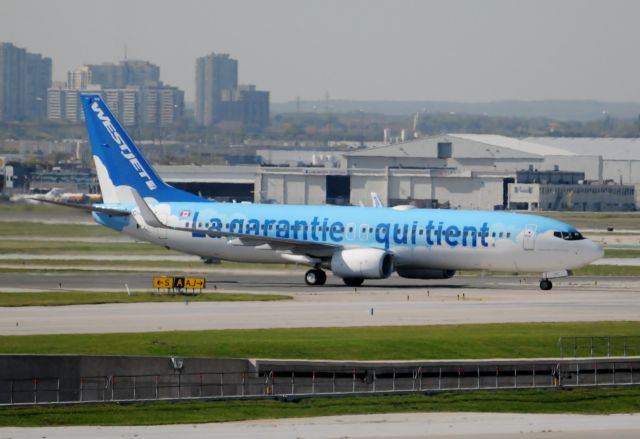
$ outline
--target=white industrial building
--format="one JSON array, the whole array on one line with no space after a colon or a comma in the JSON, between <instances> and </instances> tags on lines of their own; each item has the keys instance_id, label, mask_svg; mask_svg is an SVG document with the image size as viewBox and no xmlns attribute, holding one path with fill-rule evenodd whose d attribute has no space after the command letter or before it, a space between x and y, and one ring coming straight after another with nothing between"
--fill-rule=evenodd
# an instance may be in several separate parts
<instances>
[{"instance_id":1,"label":"white industrial building","mask_svg":"<svg viewBox=\"0 0 640 439\"><path fill-rule=\"evenodd\" d=\"M550 210L633 210L637 204L633 185L620 186L612 183L633 182L638 174L631 161L604 160L602 155L591 149L584 154L554 145L541 144L546 138L520 140L496 135L444 134L406 142L344 152L336 151L275 152L262 151L261 156L270 166L216 168L208 167L160 167L159 172L175 185L196 187L198 192L220 199L222 194L215 192L228 185L221 199L251 200L258 202L305 204L371 204L371 192L376 192L385 205L412 204L421 207L447 207L459 209L486 209L517 208ZM543 175L546 180L517 182L518 170ZM580 173L579 180L572 181L569 189L568 183L554 178ZM296 163L309 163L313 166L296 166ZM539 185L525 189L524 184ZM228 177L236 171L238 177Z\"/></svg>"}]
</instances>

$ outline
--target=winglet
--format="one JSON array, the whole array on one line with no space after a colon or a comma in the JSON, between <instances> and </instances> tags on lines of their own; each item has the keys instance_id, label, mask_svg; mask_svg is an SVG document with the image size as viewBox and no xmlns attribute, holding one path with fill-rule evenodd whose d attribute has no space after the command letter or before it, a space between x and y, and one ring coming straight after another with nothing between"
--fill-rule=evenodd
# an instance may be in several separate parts
<instances>
[{"instance_id":1,"label":"winglet","mask_svg":"<svg viewBox=\"0 0 640 439\"><path fill-rule=\"evenodd\" d=\"M143 219L147 225L151 227L162 228L171 228L160 221L153 211L146 202L136 189L131 188L132 193L136 204L139 209Z\"/></svg>"}]
</instances>

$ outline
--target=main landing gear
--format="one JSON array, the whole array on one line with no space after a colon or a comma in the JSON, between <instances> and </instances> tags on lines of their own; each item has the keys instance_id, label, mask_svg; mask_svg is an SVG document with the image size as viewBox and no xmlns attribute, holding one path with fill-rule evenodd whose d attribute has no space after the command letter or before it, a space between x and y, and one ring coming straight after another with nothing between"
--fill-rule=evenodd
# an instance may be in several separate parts
<instances>
[{"instance_id":1,"label":"main landing gear","mask_svg":"<svg viewBox=\"0 0 640 439\"><path fill-rule=\"evenodd\" d=\"M540 289L546 291L551 290L553 285L552 284L551 280L547 279L542 279L540 282Z\"/></svg>"},{"instance_id":2,"label":"main landing gear","mask_svg":"<svg viewBox=\"0 0 640 439\"><path fill-rule=\"evenodd\" d=\"M323 270L317 269L311 269L306 272L305 276L305 280L306 284L314 286L319 285L324 285L326 281L326 274Z\"/></svg>"}]
</instances>

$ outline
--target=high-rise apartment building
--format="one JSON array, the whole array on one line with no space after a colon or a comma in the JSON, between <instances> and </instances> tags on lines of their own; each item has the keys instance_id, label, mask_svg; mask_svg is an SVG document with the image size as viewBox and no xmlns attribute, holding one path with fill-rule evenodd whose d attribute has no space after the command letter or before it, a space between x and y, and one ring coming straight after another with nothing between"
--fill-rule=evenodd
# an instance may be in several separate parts
<instances>
[{"instance_id":1,"label":"high-rise apartment building","mask_svg":"<svg viewBox=\"0 0 640 439\"><path fill-rule=\"evenodd\" d=\"M87 89L92 82L92 73L90 68L86 65L79 67L72 71L68 72L67 77L67 87L70 89L79 90L83 90Z\"/></svg>"},{"instance_id":2,"label":"high-rise apartment building","mask_svg":"<svg viewBox=\"0 0 640 439\"><path fill-rule=\"evenodd\" d=\"M125 126L146 125L167 126L175 123L182 119L184 108L184 92L176 88L163 84L160 80L160 71L158 66L145 61L127 60L116 63L108 63L82 66L68 73L66 87L54 87L49 90L48 118L78 122L84 119L80 103L80 94L84 91L100 92L111 109Z\"/></svg>"},{"instance_id":3,"label":"high-rise apartment building","mask_svg":"<svg viewBox=\"0 0 640 439\"><path fill-rule=\"evenodd\" d=\"M91 64L86 66L91 76L91 83L100 85L104 88L117 89L123 89L130 85L142 87L150 84L159 82L160 70L158 66L147 61L137 60L125 60L118 63Z\"/></svg>"},{"instance_id":4,"label":"high-rise apartment building","mask_svg":"<svg viewBox=\"0 0 640 439\"><path fill-rule=\"evenodd\" d=\"M196 60L196 82L195 113L196 121L199 125L206 126L210 126L222 120L222 94L224 90L232 90L237 88L238 84L238 62L227 54L218 54L212 53Z\"/></svg>"},{"instance_id":5,"label":"high-rise apartment building","mask_svg":"<svg viewBox=\"0 0 640 439\"><path fill-rule=\"evenodd\" d=\"M139 121L140 105L140 88L136 86L128 86L127 88L121 89L105 89L102 94L105 101L111 110L123 125L128 126L137 125Z\"/></svg>"},{"instance_id":6,"label":"high-rise apartment building","mask_svg":"<svg viewBox=\"0 0 640 439\"><path fill-rule=\"evenodd\" d=\"M167 86L161 83L156 86L144 87L142 94L142 104L144 107L142 113L144 117L142 124L147 125L167 126L177 122L182 119L184 110L184 92L176 87Z\"/></svg>"},{"instance_id":7,"label":"high-rise apartment building","mask_svg":"<svg viewBox=\"0 0 640 439\"><path fill-rule=\"evenodd\" d=\"M0 43L0 120L36 120L44 116L46 107L47 89L51 86L52 70L52 60L39 54L28 53L25 49L17 47L10 43Z\"/></svg>"},{"instance_id":8,"label":"high-rise apartment building","mask_svg":"<svg viewBox=\"0 0 640 439\"><path fill-rule=\"evenodd\" d=\"M242 123L246 127L258 131L263 129L269 124L269 92L256 90L255 85L241 85L236 89L223 91L222 98L222 113L221 118L225 121L237 121Z\"/></svg>"}]
</instances>

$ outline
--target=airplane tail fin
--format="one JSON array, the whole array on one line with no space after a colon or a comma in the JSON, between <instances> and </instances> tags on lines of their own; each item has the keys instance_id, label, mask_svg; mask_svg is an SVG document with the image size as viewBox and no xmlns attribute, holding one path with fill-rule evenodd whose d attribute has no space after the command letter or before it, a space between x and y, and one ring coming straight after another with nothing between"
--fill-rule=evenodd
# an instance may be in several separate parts
<instances>
[{"instance_id":1,"label":"airplane tail fin","mask_svg":"<svg viewBox=\"0 0 640 439\"><path fill-rule=\"evenodd\" d=\"M146 161L134 143L99 95L95 94L82 94L81 99L94 160L104 203L134 203L131 187L146 198L152 198L160 202L173 201L204 201L203 199L184 191L172 187L166 184Z\"/></svg>"}]
</instances>

